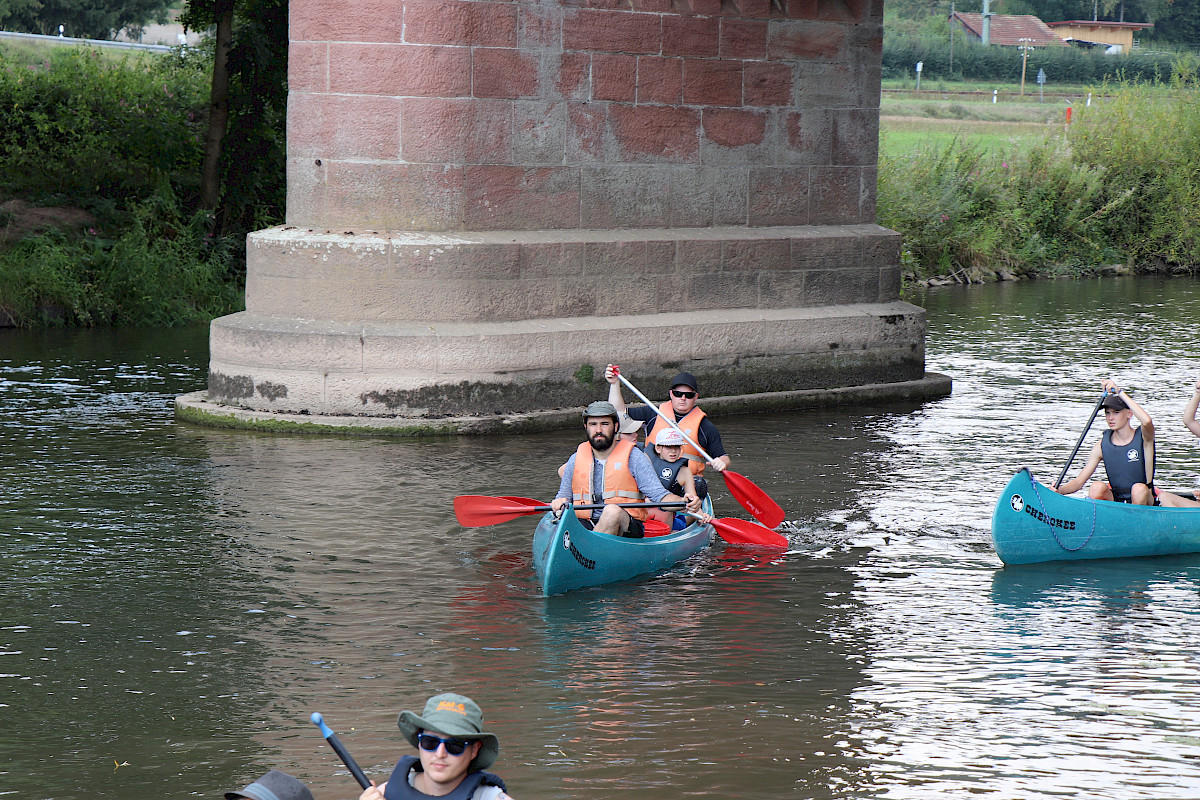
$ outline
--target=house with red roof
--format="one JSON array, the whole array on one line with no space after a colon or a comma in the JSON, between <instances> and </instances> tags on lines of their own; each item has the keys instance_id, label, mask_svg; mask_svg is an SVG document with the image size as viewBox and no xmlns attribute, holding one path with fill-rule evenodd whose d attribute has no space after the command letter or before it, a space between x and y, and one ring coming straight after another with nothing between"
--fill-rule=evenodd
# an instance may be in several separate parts
<instances>
[{"instance_id":1,"label":"house with red roof","mask_svg":"<svg viewBox=\"0 0 1200 800\"><path fill-rule=\"evenodd\" d=\"M1059 35L1038 17L1033 15L1009 15L991 14L989 37L990 44L1004 46L1059 47L1068 45ZM981 41L983 30L983 15L979 13L970 13L956 12L950 16L950 25L957 24L968 37Z\"/></svg>"}]
</instances>

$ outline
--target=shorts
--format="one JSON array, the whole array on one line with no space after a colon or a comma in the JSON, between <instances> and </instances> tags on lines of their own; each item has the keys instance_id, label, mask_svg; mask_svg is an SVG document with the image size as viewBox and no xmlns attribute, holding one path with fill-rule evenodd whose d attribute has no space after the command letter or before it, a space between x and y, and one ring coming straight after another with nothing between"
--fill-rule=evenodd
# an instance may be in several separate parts
<instances>
[{"instance_id":1,"label":"shorts","mask_svg":"<svg viewBox=\"0 0 1200 800\"><path fill-rule=\"evenodd\" d=\"M628 529L621 535L626 538L644 538L645 534L645 526L643 521L631 516Z\"/></svg>"},{"instance_id":2,"label":"shorts","mask_svg":"<svg viewBox=\"0 0 1200 800\"><path fill-rule=\"evenodd\" d=\"M645 538L645 525L643 521L631 516L629 526L626 532L620 535L626 538ZM594 530L595 520L590 519L580 520L581 525L589 530Z\"/></svg>"}]
</instances>

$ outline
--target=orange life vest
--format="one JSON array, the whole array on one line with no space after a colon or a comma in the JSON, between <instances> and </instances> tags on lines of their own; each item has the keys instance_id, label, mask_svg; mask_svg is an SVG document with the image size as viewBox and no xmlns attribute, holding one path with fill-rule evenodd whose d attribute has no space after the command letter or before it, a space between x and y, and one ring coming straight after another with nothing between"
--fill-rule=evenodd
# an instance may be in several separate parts
<instances>
[{"instance_id":1,"label":"orange life vest","mask_svg":"<svg viewBox=\"0 0 1200 800\"><path fill-rule=\"evenodd\" d=\"M663 413L669 415L689 439L699 443L699 426L706 415L699 407L695 407L680 420L676 420L670 402L666 402L659 408ZM688 466L694 477L702 476L707 465L706 459L690 443L685 441L682 451L683 457L689 460ZM653 448L659 432L665 429L669 429L670 425L660 416L656 416L656 422L647 438L647 448Z\"/></svg>"},{"instance_id":2,"label":"orange life vest","mask_svg":"<svg viewBox=\"0 0 1200 800\"><path fill-rule=\"evenodd\" d=\"M629 458L634 445L627 440L616 443L610 450L604 465L603 490L603 503L641 502L643 497L629 467ZM592 474L594 455L590 442L583 442L577 450L572 479L572 499L576 505L593 503L595 499L592 494ZM645 520L648 510L639 508L624 509L635 519ZM590 519L592 511L584 509L574 512L581 519Z\"/></svg>"}]
</instances>

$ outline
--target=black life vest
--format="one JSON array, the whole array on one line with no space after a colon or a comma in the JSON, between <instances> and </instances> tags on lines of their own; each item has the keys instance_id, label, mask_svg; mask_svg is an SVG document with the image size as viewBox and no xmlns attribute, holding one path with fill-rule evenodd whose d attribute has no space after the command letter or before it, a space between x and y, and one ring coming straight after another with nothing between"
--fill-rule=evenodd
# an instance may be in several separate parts
<instances>
[{"instance_id":1,"label":"black life vest","mask_svg":"<svg viewBox=\"0 0 1200 800\"><path fill-rule=\"evenodd\" d=\"M647 455L657 476L666 490L675 494L683 496L683 489L678 483L678 474L688 463L687 459L682 457L674 462L669 462L663 459L652 449L647 448Z\"/></svg>"},{"instance_id":2,"label":"black life vest","mask_svg":"<svg viewBox=\"0 0 1200 800\"><path fill-rule=\"evenodd\" d=\"M409 755L401 758L388 779L385 794L385 800L423 800L432 796L419 791L409 783L409 773L414 767L421 772L420 758ZM496 786L506 791L505 784L499 776L481 770L477 770L466 775L461 783L449 794L440 796L446 800L470 800L479 787L485 785Z\"/></svg>"},{"instance_id":3,"label":"black life vest","mask_svg":"<svg viewBox=\"0 0 1200 800\"><path fill-rule=\"evenodd\" d=\"M1111 440L1113 431L1109 430L1103 432L1101 445L1106 474L1115 499L1127 502L1131 496L1131 491L1134 484L1143 483L1153 488L1153 464L1147 461L1141 429L1137 428L1131 442L1123 446L1114 445Z\"/></svg>"}]
</instances>

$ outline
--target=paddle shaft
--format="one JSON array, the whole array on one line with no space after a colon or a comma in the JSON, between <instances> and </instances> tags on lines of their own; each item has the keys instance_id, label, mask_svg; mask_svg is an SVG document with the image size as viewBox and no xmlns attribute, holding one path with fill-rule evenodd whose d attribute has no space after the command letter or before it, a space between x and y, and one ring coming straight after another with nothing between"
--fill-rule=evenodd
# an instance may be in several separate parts
<instances>
[{"instance_id":1,"label":"paddle shaft","mask_svg":"<svg viewBox=\"0 0 1200 800\"><path fill-rule=\"evenodd\" d=\"M314 712L311 716L311 721L318 726L324 738L348 769L362 789L369 788L372 784L354 759L341 743L337 736L324 722L321 714Z\"/></svg>"},{"instance_id":2,"label":"paddle shaft","mask_svg":"<svg viewBox=\"0 0 1200 800\"><path fill-rule=\"evenodd\" d=\"M642 502L641 503L593 504L587 504L573 505L572 507L577 510L588 510L603 509L610 505L616 505L623 508L651 508L674 509L684 508L686 504L681 502L671 503L664 503ZM540 510L551 510L552 506L540 506L538 507L531 507Z\"/></svg>"},{"instance_id":3,"label":"paddle shaft","mask_svg":"<svg viewBox=\"0 0 1200 800\"><path fill-rule=\"evenodd\" d=\"M674 429L705 458L709 464L716 463L714 459L695 441L682 430L679 425L650 400L619 372L616 372L618 379L659 416Z\"/></svg>"},{"instance_id":4,"label":"paddle shaft","mask_svg":"<svg viewBox=\"0 0 1200 800\"><path fill-rule=\"evenodd\" d=\"M1102 404L1108 393L1106 391L1097 402L1090 415L1087 423L1060 475L1051 488L1057 489L1061 484L1067 473L1074 459L1078 453L1084 440L1088 433Z\"/></svg>"}]
</instances>

